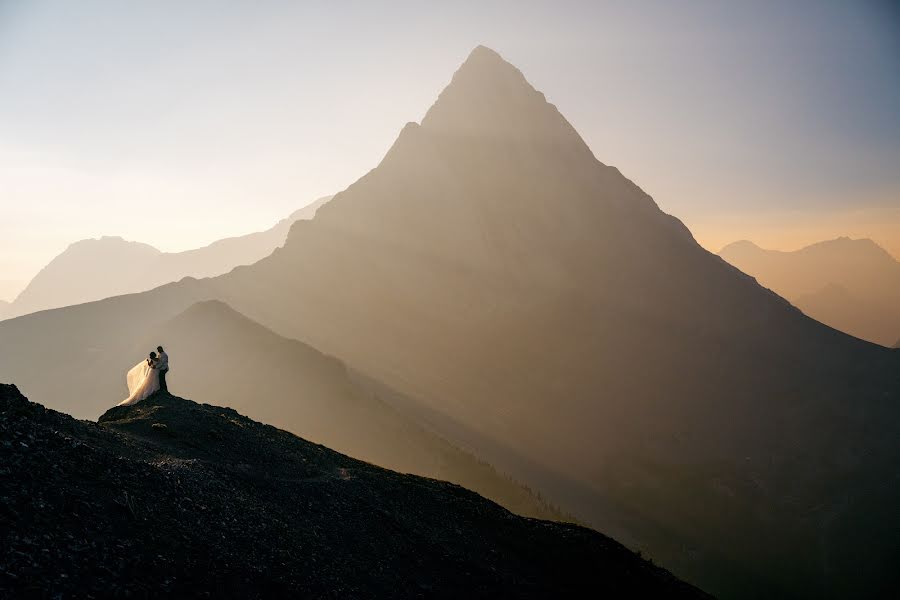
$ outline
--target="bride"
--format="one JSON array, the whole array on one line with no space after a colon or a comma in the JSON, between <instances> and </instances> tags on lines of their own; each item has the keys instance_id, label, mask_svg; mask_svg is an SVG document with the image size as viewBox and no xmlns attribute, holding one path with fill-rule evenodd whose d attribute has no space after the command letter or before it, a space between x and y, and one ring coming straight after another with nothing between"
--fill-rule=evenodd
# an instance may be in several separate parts
<instances>
[{"instance_id":1,"label":"bride","mask_svg":"<svg viewBox=\"0 0 900 600\"><path fill-rule=\"evenodd\" d=\"M150 352L149 356L146 360L142 361L129 370L127 374L127 384L130 395L116 406L129 406L145 399L155 392L160 389L159 376L159 371L157 367L159 361L155 352Z\"/></svg>"}]
</instances>

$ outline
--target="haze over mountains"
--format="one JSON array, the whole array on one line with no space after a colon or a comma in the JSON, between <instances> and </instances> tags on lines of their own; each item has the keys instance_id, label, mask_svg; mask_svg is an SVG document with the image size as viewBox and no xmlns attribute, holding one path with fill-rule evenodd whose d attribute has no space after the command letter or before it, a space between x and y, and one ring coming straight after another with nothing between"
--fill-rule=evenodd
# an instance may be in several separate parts
<instances>
[{"instance_id":1,"label":"haze over mountains","mask_svg":"<svg viewBox=\"0 0 900 600\"><path fill-rule=\"evenodd\" d=\"M188 276L207 277L222 274L236 266L250 264L270 254L276 248L282 245L292 224L298 220L312 219L318 209L332 197L327 195L296 211L266 231L219 240L205 247L174 253L161 252L153 246L112 236L76 241L43 268L11 303L0 302L0 320L51 308L73 305L127 293L144 291Z\"/></svg>"},{"instance_id":2,"label":"haze over mountains","mask_svg":"<svg viewBox=\"0 0 900 600\"><path fill-rule=\"evenodd\" d=\"M900 411L900 354L826 328L695 242L690 232L615 168L601 164L563 116L512 67L489 48L476 48L420 123L408 124L380 164L322 208L314 221L295 222L284 246L263 260L212 279L187 279L146 292L0 322L0 376L57 409L79 396L114 403L98 385L116 350L146 348L145 334L202 300L217 299L280 335L302 341L397 391L396 406L533 488L581 520L609 534L712 593L728 598L873 596L899 587L896 571L899 490L893 480L900 463L895 427ZM230 369L216 385L239 385L248 375ZM120 377L135 361L122 355L110 378Z\"/></svg>"},{"instance_id":3,"label":"haze over mountains","mask_svg":"<svg viewBox=\"0 0 900 600\"><path fill-rule=\"evenodd\" d=\"M835 328L860 338L891 347L900 333L900 262L871 240L839 238L822 242L791 252L765 250L748 241L736 242L722 249L719 254L727 261L758 280L760 284L771 289L789 300L810 316Z\"/></svg>"}]
</instances>

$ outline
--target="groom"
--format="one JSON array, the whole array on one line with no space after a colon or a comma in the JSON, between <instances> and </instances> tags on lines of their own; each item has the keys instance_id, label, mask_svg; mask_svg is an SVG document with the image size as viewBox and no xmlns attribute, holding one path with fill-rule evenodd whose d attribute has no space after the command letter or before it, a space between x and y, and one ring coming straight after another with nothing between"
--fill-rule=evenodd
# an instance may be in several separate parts
<instances>
[{"instance_id":1,"label":"groom","mask_svg":"<svg viewBox=\"0 0 900 600\"><path fill-rule=\"evenodd\" d=\"M158 356L158 361L156 367L159 371L159 383L161 392L167 392L166 376L169 370L168 354L164 350L162 346L157 346Z\"/></svg>"}]
</instances>

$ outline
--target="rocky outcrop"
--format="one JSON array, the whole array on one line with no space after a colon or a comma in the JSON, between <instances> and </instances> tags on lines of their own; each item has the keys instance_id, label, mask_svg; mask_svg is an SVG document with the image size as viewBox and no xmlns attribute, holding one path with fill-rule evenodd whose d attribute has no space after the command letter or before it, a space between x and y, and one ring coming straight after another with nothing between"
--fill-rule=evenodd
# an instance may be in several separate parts
<instances>
[{"instance_id":1,"label":"rocky outcrop","mask_svg":"<svg viewBox=\"0 0 900 600\"><path fill-rule=\"evenodd\" d=\"M416 598L559 597L570 596L700 598L706 596L600 534L584 528L517 517L472 492L444 482L394 473L347 457L224 408L158 394L132 407L111 409L96 423L78 421L25 400L13 385L0 386L0 597L146 597L150 596L254 598L283 596Z\"/></svg>"}]
</instances>

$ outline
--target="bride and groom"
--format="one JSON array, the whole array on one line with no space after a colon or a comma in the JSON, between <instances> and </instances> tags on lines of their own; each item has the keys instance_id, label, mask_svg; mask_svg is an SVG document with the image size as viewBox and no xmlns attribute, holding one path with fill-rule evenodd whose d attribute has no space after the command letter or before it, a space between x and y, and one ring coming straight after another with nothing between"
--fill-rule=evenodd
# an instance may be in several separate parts
<instances>
[{"instance_id":1,"label":"bride and groom","mask_svg":"<svg viewBox=\"0 0 900 600\"><path fill-rule=\"evenodd\" d=\"M116 406L129 406L145 399L157 391L167 392L166 375L169 370L169 358L162 346L157 346L157 352L150 352L149 357L136 365L127 372L127 381L129 396Z\"/></svg>"}]
</instances>

